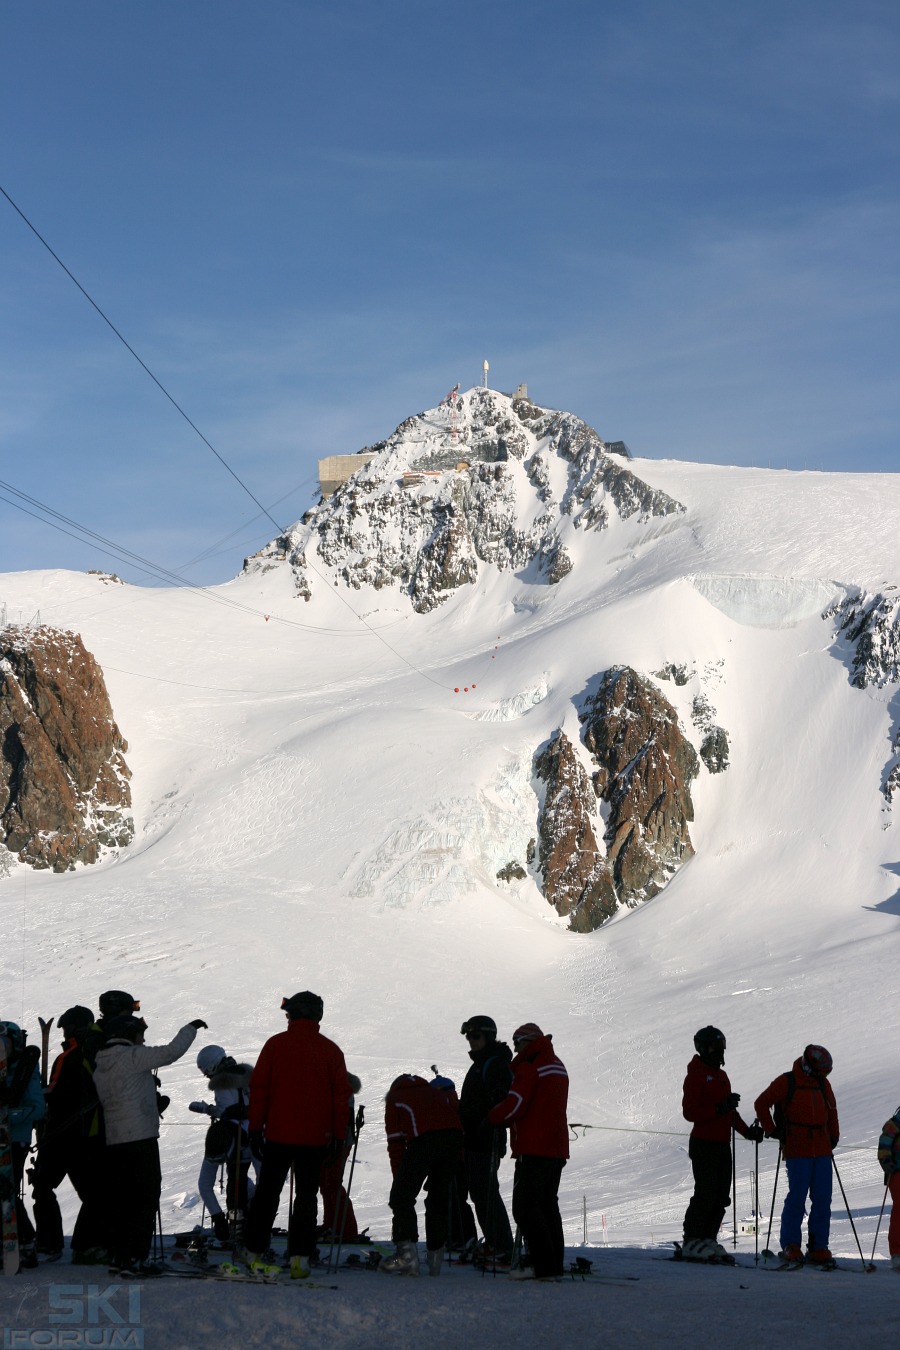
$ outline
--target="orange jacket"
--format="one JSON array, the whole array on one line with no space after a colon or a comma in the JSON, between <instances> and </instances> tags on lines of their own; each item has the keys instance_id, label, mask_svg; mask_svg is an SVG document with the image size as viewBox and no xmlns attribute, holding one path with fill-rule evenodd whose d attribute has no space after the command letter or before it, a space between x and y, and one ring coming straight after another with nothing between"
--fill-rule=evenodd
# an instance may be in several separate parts
<instances>
[{"instance_id":1,"label":"orange jacket","mask_svg":"<svg viewBox=\"0 0 900 1350\"><path fill-rule=\"evenodd\" d=\"M321 1147L346 1136L350 1102L348 1078L343 1053L336 1044L321 1034L317 1023L305 1018L289 1021L286 1031L272 1037L264 1044L250 1081L249 1130L255 1132L265 1129L266 1139L279 1143Z\"/></svg>"},{"instance_id":2,"label":"orange jacket","mask_svg":"<svg viewBox=\"0 0 900 1350\"><path fill-rule=\"evenodd\" d=\"M772 1107L781 1106L784 1110L785 1118L782 1145L784 1158L830 1156L839 1139L839 1122L834 1094L828 1081L804 1072L801 1058L797 1058L789 1073L781 1073L755 1101L756 1114L767 1134L776 1134L776 1127L772 1113Z\"/></svg>"}]
</instances>

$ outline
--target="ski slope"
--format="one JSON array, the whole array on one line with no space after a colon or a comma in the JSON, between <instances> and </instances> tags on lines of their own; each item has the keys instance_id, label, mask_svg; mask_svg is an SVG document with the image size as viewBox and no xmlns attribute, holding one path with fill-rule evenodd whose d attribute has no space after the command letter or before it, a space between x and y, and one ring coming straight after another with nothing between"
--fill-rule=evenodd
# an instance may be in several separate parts
<instances>
[{"instance_id":1,"label":"ski slope","mask_svg":"<svg viewBox=\"0 0 900 1350\"><path fill-rule=\"evenodd\" d=\"M379 1104L394 1075L434 1064L460 1082L468 1064L459 1024L474 1011L493 1014L506 1038L525 1019L550 1032L571 1076L570 1121L582 1123L561 1186L566 1240L643 1249L678 1236L691 1185L680 1091L695 1029L711 1021L728 1035L726 1066L750 1119L753 1098L813 1040L830 1048L843 1136L837 1159L868 1258L884 1188L873 1147L900 1095L891 1031L898 959L898 826L879 790L900 708L896 688L851 688L846 650L821 612L849 589L900 583L900 479L892 475L827 475L634 460L629 468L685 505L685 515L565 536L575 569L553 588L491 569L429 614L415 614L402 595L363 587L340 598L319 584L309 604L295 597L288 567L245 574L209 592L143 589L63 571L3 574L0 595L11 618L75 628L102 665L134 780L135 844L117 858L58 877L11 864L1 880L3 1013L37 1033L37 1020L121 986L139 996L152 1042L168 1040L185 1021L202 1015L213 1040L245 1059L282 1026L281 996L309 986L325 998L323 1031L341 1044L368 1110L353 1188L359 1224L387 1233L389 1175ZM571 934L529 879L500 884L495 871L524 854L537 814L530 759L559 725L577 734L576 705L597 673L624 662L647 674L672 661L690 669L687 686L661 685L691 736L690 700L703 691L731 739L731 767L693 784L695 856L657 898L586 936ZM201 1215L195 1186L205 1128L186 1108L203 1087L192 1053L162 1074L172 1102L162 1127L163 1225L189 1228ZM738 1213L750 1212L753 1148L738 1140ZM832 1248L847 1258L857 1250L838 1196ZM759 1155L763 1208L770 1203L776 1150L766 1144ZM602 1307L634 1307L637 1296L604 1290ZM349 1316L346 1343L363 1344L360 1321ZM396 1295L412 1308L418 1287ZM508 1199L512 1166L500 1171Z\"/></svg>"}]
</instances>

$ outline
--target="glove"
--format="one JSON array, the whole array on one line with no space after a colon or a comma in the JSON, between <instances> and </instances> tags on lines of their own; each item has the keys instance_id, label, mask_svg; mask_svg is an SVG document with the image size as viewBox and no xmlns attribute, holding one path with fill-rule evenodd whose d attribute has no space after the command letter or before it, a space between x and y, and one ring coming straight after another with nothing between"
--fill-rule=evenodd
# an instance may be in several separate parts
<instances>
[{"instance_id":1,"label":"glove","mask_svg":"<svg viewBox=\"0 0 900 1350\"><path fill-rule=\"evenodd\" d=\"M783 1129L774 1128L769 1132L767 1134L767 1138L783 1144L785 1140L785 1130Z\"/></svg>"},{"instance_id":2,"label":"glove","mask_svg":"<svg viewBox=\"0 0 900 1350\"><path fill-rule=\"evenodd\" d=\"M263 1131L251 1131L249 1134L249 1145L252 1155L259 1160L263 1158L265 1150L265 1140Z\"/></svg>"},{"instance_id":3,"label":"glove","mask_svg":"<svg viewBox=\"0 0 900 1350\"><path fill-rule=\"evenodd\" d=\"M203 1029L208 1029L207 1023L199 1018L192 1021L188 1024L198 1030Z\"/></svg>"},{"instance_id":4,"label":"glove","mask_svg":"<svg viewBox=\"0 0 900 1350\"><path fill-rule=\"evenodd\" d=\"M211 1108L208 1103L201 1101L194 1101L189 1104L189 1110L196 1113L211 1114Z\"/></svg>"},{"instance_id":5,"label":"glove","mask_svg":"<svg viewBox=\"0 0 900 1350\"><path fill-rule=\"evenodd\" d=\"M157 1107L159 1116L162 1117L169 1105L171 1100L169 1096L157 1092L156 1097Z\"/></svg>"},{"instance_id":6,"label":"glove","mask_svg":"<svg viewBox=\"0 0 900 1350\"><path fill-rule=\"evenodd\" d=\"M740 1101L740 1094L732 1092L721 1101L716 1108L716 1114L721 1115L725 1115L730 1113L736 1109Z\"/></svg>"},{"instance_id":7,"label":"glove","mask_svg":"<svg viewBox=\"0 0 900 1350\"><path fill-rule=\"evenodd\" d=\"M762 1142L765 1136L765 1132L763 1128L760 1124L756 1123L748 1127L746 1137L750 1142L757 1143Z\"/></svg>"},{"instance_id":8,"label":"glove","mask_svg":"<svg viewBox=\"0 0 900 1350\"><path fill-rule=\"evenodd\" d=\"M342 1139L334 1139L327 1145L324 1160L324 1164L329 1166L335 1164L340 1158L345 1146L345 1141Z\"/></svg>"}]
</instances>

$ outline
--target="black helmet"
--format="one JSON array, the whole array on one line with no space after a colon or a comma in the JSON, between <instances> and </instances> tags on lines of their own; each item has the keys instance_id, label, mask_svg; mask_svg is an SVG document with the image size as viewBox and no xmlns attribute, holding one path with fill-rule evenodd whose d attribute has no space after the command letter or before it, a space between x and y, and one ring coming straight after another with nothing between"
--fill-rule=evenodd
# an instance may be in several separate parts
<instances>
[{"instance_id":1,"label":"black helmet","mask_svg":"<svg viewBox=\"0 0 900 1350\"><path fill-rule=\"evenodd\" d=\"M321 1023L324 1013L324 1004L322 999L319 995L307 990L298 993L292 996L283 998L281 1006L287 1013L290 1020L310 1020Z\"/></svg>"},{"instance_id":2,"label":"black helmet","mask_svg":"<svg viewBox=\"0 0 900 1350\"><path fill-rule=\"evenodd\" d=\"M136 1043L139 1036L147 1030L147 1025L143 1018L135 1017L130 1014L122 1014L110 1018L105 1027L108 1040L119 1039L127 1040Z\"/></svg>"},{"instance_id":3,"label":"black helmet","mask_svg":"<svg viewBox=\"0 0 900 1350\"><path fill-rule=\"evenodd\" d=\"M721 1065L724 1059L724 1053L726 1046L726 1039L723 1033L717 1028L711 1025L700 1029L694 1036L694 1047L701 1060L712 1065Z\"/></svg>"},{"instance_id":4,"label":"black helmet","mask_svg":"<svg viewBox=\"0 0 900 1350\"><path fill-rule=\"evenodd\" d=\"M488 1040L495 1040L497 1035L497 1025L493 1018L486 1015L476 1015L467 1019L461 1026L461 1034L465 1036L484 1034Z\"/></svg>"},{"instance_id":5,"label":"black helmet","mask_svg":"<svg viewBox=\"0 0 900 1350\"><path fill-rule=\"evenodd\" d=\"M58 1016L58 1023L67 1035L75 1031L89 1027L94 1021L94 1013L89 1009L80 1005L74 1005Z\"/></svg>"},{"instance_id":6,"label":"black helmet","mask_svg":"<svg viewBox=\"0 0 900 1350\"><path fill-rule=\"evenodd\" d=\"M135 999L128 993L118 990L109 990L100 995L99 1002L100 1017L105 1018L111 1018L121 1014L129 1014L140 1009L140 1001Z\"/></svg>"}]
</instances>

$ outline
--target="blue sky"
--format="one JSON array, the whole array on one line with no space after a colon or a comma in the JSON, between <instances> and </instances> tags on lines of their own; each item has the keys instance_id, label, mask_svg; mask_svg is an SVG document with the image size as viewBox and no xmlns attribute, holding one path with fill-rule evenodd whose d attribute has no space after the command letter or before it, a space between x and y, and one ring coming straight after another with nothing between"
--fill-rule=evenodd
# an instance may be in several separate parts
<instances>
[{"instance_id":1,"label":"blue sky","mask_svg":"<svg viewBox=\"0 0 900 1350\"><path fill-rule=\"evenodd\" d=\"M576 412L609 438L624 438L638 455L801 469L895 471L900 417L898 317L900 10L894 1L562 0L202 0L123 3L119 0L5 0L0 17L1 184L229 464L282 526L297 518L313 498L318 456L355 450L389 433L404 416L435 404L454 383L477 384L486 356L495 388L526 382L537 401ZM274 530L116 339L4 199L0 199L0 478L157 563L202 582L226 579ZM107 566L137 581L140 574L0 503L0 569Z\"/></svg>"}]
</instances>

